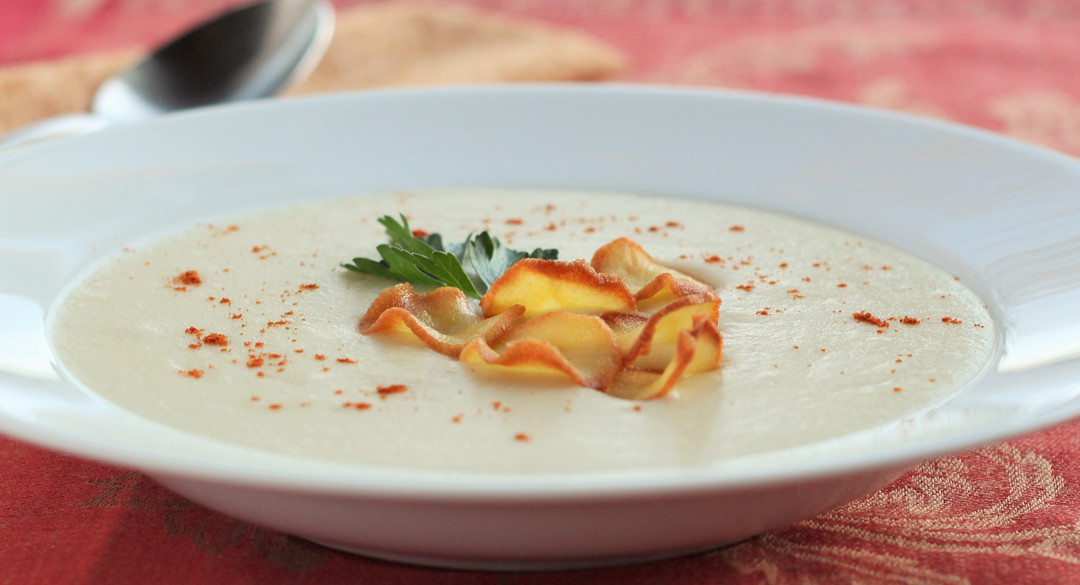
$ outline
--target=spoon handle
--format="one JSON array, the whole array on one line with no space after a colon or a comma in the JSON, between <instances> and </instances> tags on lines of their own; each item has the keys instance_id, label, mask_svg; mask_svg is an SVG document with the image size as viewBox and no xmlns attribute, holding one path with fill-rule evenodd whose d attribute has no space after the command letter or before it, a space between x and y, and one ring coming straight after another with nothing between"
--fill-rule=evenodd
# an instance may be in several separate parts
<instances>
[{"instance_id":1,"label":"spoon handle","mask_svg":"<svg viewBox=\"0 0 1080 585\"><path fill-rule=\"evenodd\" d=\"M36 123L20 128L0 137L0 153L13 149L51 139L77 135L95 131L110 125L110 121L105 118L88 114L71 114L46 119Z\"/></svg>"}]
</instances>

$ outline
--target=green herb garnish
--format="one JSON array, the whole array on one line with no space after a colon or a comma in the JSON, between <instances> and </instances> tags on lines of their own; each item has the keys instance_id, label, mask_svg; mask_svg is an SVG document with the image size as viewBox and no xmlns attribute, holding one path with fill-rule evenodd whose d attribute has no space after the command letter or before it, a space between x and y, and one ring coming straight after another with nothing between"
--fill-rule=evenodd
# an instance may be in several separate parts
<instances>
[{"instance_id":1,"label":"green herb garnish","mask_svg":"<svg viewBox=\"0 0 1080 585\"><path fill-rule=\"evenodd\" d=\"M484 231L477 235L471 234L460 244L444 245L441 236L435 232L421 239L413 235L405 217L401 215L401 224L389 215L378 220L386 229L389 243L380 245L376 249L383 260L378 261L367 258L354 258L352 264L343 264L345 268L353 271L420 285L437 286L452 286L460 289L468 296L480 298L493 282L515 263L523 258L558 259L558 250L538 248L529 253L504 248L497 238Z\"/></svg>"}]
</instances>

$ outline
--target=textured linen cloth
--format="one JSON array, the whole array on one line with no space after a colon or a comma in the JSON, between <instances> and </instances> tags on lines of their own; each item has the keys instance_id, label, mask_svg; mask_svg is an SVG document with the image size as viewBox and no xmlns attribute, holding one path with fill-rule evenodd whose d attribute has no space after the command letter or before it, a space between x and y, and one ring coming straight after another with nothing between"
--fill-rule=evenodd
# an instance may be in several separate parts
<instances>
[{"instance_id":1,"label":"textured linen cloth","mask_svg":"<svg viewBox=\"0 0 1080 585\"><path fill-rule=\"evenodd\" d=\"M0 584L278 584L411 583L500 585L693 583L698 584L1080 584L1080 423L1073 422L1011 441L922 464L885 489L830 513L706 554L622 568L550 573L482 573L419 568L352 556L222 516L168 492L140 473L79 460L0 438ZM1034 0L475 0L451 5L365 5L343 15L341 36L306 90L321 91L400 84L459 83L482 81L618 79L656 83L737 88L821 97L953 120L989 129L1073 155L1080 155L1080 3ZM131 47L161 39L187 23L232 2L225 0L17 0L0 11L0 70L0 126L9 127L48 114L84 107L96 80L132 58ZM621 50L621 56L581 32Z\"/></svg>"}]
</instances>

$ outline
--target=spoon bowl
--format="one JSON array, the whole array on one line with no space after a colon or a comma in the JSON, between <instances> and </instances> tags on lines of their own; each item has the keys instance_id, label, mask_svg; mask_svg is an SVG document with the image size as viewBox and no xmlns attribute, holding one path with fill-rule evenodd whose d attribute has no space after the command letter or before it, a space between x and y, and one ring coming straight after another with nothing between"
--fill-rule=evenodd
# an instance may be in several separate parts
<instances>
[{"instance_id":1,"label":"spoon bowl","mask_svg":"<svg viewBox=\"0 0 1080 585\"><path fill-rule=\"evenodd\" d=\"M308 75L321 58L331 38L334 25L334 10L326 0L262 0L229 10L200 24L161 46L133 66L107 79L95 92L90 114L75 114L51 118L11 133L0 140L0 150L51 138L90 132L112 124L132 122L184 109L273 96Z\"/></svg>"}]
</instances>

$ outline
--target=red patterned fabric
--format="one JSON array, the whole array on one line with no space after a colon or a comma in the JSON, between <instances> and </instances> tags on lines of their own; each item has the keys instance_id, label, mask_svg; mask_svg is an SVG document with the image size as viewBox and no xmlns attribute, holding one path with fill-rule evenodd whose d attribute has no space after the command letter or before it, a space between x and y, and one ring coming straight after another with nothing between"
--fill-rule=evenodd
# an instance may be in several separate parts
<instances>
[{"instance_id":1,"label":"red patterned fabric","mask_svg":"<svg viewBox=\"0 0 1080 585\"><path fill-rule=\"evenodd\" d=\"M1075 422L1009 442L923 464L880 492L830 513L708 554L623 568L556 573L501 574L446 571L405 566L351 556L221 516L166 491L140 473L78 460L0 438L0 530L0 584L255 584L420 583L525 585L542 583L591 584L699 583L704 584L1080 584L1080 424ZM808 95L940 117L985 128L1080 156L1080 2L1030 0L473 0L470 4L582 29L624 50L632 60L629 80L741 88ZM0 65L161 39L187 22L231 2L227 0L15 0L0 7Z\"/></svg>"}]
</instances>

